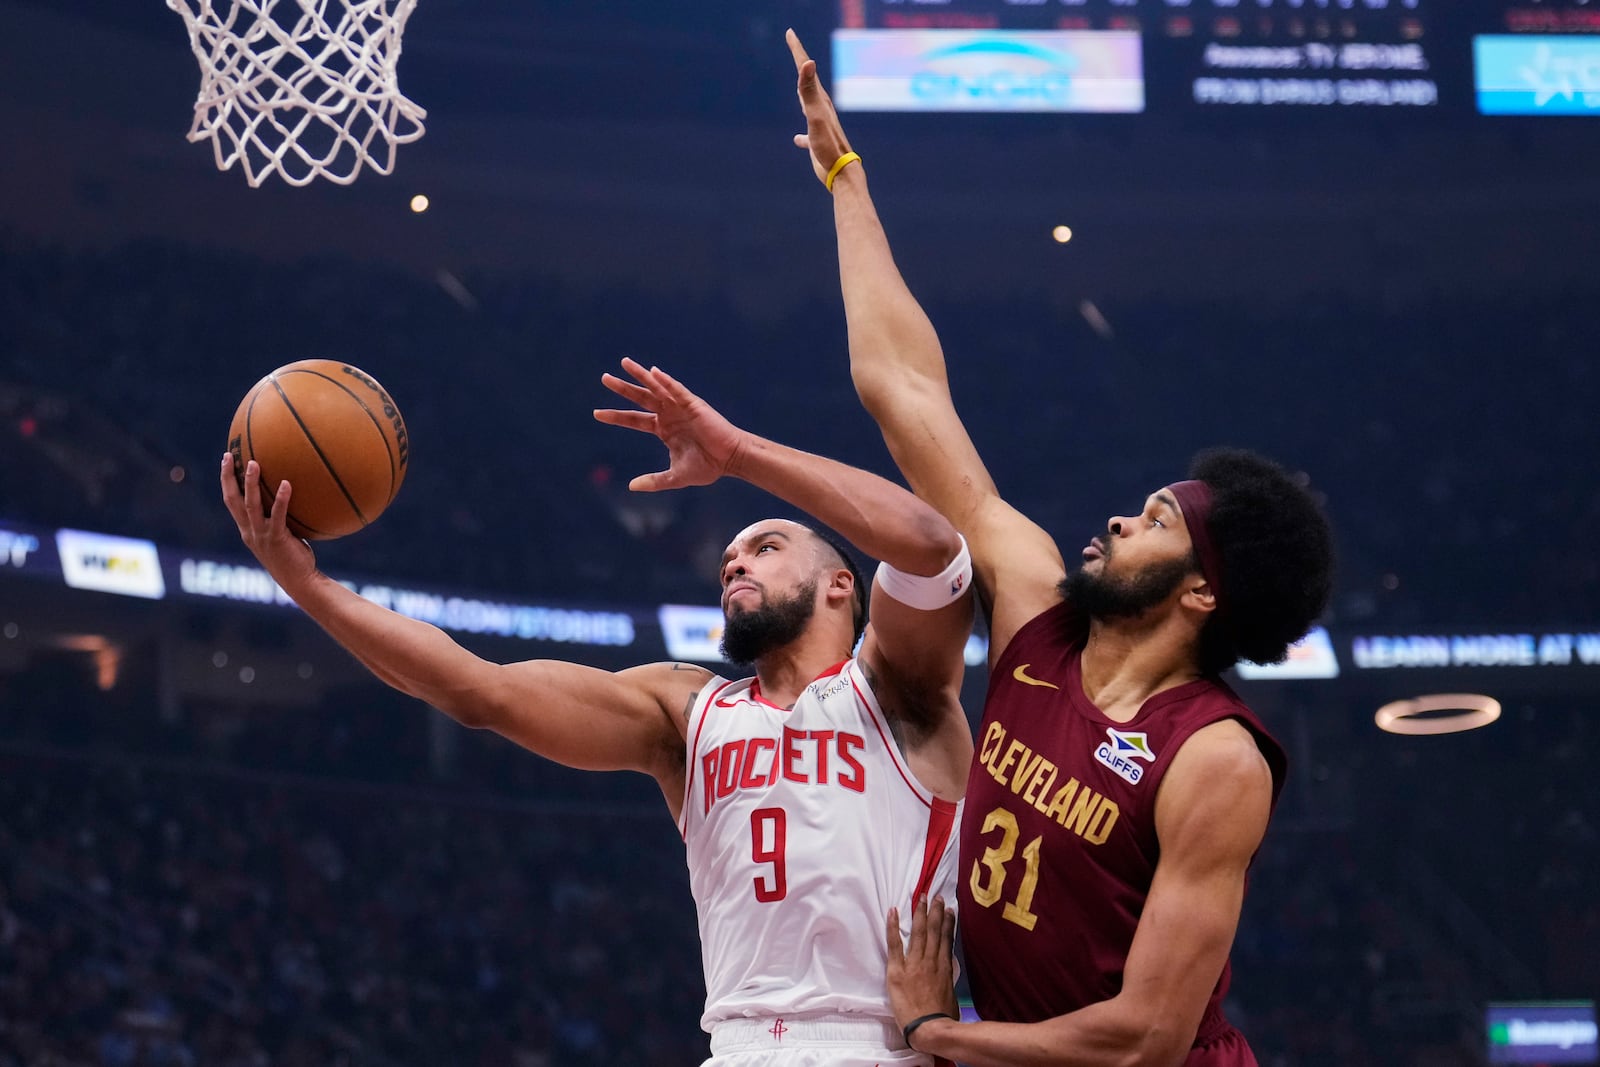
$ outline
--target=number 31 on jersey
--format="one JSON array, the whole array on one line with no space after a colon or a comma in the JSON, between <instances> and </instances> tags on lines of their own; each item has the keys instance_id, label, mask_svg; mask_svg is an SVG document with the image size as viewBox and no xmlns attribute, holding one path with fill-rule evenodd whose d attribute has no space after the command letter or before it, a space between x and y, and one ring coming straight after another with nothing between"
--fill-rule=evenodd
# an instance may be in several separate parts
<instances>
[{"instance_id":1,"label":"number 31 on jersey","mask_svg":"<svg viewBox=\"0 0 1600 1067\"><path fill-rule=\"evenodd\" d=\"M974 861L969 883L974 902L986 908L992 907L1001 900L1008 875L1008 864L1013 860L1019 835L1019 827L1015 814L999 806L986 815L982 827L982 833L986 836L998 828L1001 832L999 843L986 848L983 858ZM1039 876L1039 859L1043 836L1032 839L1022 848L1022 856L1024 863L1021 880L1013 900L1005 904L1001 917L1028 930L1033 930L1038 920L1031 907Z\"/></svg>"}]
</instances>

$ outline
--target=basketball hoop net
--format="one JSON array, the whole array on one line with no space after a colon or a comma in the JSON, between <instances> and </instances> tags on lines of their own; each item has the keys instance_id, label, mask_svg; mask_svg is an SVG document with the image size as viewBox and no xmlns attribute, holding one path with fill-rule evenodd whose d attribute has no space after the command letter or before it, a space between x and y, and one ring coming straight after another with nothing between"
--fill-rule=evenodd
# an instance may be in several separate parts
<instances>
[{"instance_id":1,"label":"basketball hoop net","mask_svg":"<svg viewBox=\"0 0 1600 1067\"><path fill-rule=\"evenodd\" d=\"M240 163L250 186L258 187L275 172L291 186L303 186L320 176L338 184L350 184L365 164L384 176L392 172L396 146L420 139L427 112L400 93L396 74L404 26L417 0L166 0L167 6L183 17L202 78L188 139L192 143L210 139L220 171Z\"/></svg>"}]
</instances>

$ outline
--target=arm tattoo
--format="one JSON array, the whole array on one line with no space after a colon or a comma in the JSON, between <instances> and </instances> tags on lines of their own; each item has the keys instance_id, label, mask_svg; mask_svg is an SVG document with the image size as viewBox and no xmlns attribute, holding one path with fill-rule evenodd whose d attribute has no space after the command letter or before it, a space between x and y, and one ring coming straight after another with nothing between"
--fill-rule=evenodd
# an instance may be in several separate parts
<instances>
[{"instance_id":1,"label":"arm tattoo","mask_svg":"<svg viewBox=\"0 0 1600 1067\"><path fill-rule=\"evenodd\" d=\"M874 665L863 659L857 661L870 689L876 696L896 745L904 753L907 743L907 724L900 708L900 697L898 692L891 692L892 687L880 684L882 675Z\"/></svg>"}]
</instances>

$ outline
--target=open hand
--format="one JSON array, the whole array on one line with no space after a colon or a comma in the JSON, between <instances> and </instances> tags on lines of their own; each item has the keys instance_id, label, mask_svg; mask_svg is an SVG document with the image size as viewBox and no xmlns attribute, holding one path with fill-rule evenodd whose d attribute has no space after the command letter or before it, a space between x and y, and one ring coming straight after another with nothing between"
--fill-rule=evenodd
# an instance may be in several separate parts
<instances>
[{"instance_id":1,"label":"open hand","mask_svg":"<svg viewBox=\"0 0 1600 1067\"><path fill-rule=\"evenodd\" d=\"M608 373L602 376L602 383L613 392L638 406L642 410L596 409L593 415L598 421L656 435L669 450L669 468L664 471L637 476L629 482L631 491L650 492L710 484L729 472L743 444L745 434L671 376L658 368L646 368L632 359L623 358L622 367L636 382L630 382Z\"/></svg>"},{"instance_id":2,"label":"open hand","mask_svg":"<svg viewBox=\"0 0 1600 1067\"><path fill-rule=\"evenodd\" d=\"M231 453L224 453L220 474L223 500L238 528L242 540L276 582L292 596L298 585L316 575L315 557L308 544L288 531L286 524L292 487L287 481L280 482L270 502L270 514L263 507L259 464L253 459L245 465L242 490Z\"/></svg>"},{"instance_id":3,"label":"open hand","mask_svg":"<svg viewBox=\"0 0 1600 1067\"><path fill-rule=\"evenodd\" d=\"M799 78L797 90L807 126L807 133L795 135L794 144L809 151L814 170L819 181L824 181L835 163L851 149L830 96L820 83L815 62L808 55L795 32L791 29L786 32L786 40L795 62Z\"/></svg>"},{"instance_id":4,"label":"open hand","mask_svg":"<svg viewBox=\"0 0 1600 1067\"><path fill-rule=\"evenodd\" d=\"M888 955L887 987L896 1021L902 1027L921 1017L936 1013L959 1017L959 1006L955 995L953 945L956 914L938 897L930 903L925 897L915 901L909 937L902 943L898 909L890 909L886 932Z\"/></svg>"}]
</instances>

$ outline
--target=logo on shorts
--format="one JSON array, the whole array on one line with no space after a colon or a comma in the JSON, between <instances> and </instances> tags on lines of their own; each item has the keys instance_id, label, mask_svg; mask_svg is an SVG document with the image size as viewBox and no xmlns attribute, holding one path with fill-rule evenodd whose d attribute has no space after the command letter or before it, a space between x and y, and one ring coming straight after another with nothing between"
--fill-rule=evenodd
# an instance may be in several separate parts
<instances>
[{"instance_id":1,"label":"logo on shorts","mask_svg":"<svg viewBox=\"0 0 1600 1067\"><path fill-rule=\"evenodd\" d=\"M1142 759L1152 761L1157 757L1149 745L1147 734L1143 732L1122 732L1108 726L1107 731L1110 740L1101 743L1093 753L1096 759L1131 784L1136 784L1141 780L1146 768L1134 761Z\"/></svg>"},{"instance_id":2,"label":"logo on shorts","mask_svg":"<svg viewBox=\"0 0 1600 1067\"><path fill-rule=\"evenodd\" d=\"M783 1020L778 1018L768 1032L774 1036L775 1041L781 1042L783 1034L787 1032L788 1028L784 1026Z\"/></svg>"}]
</instances>

